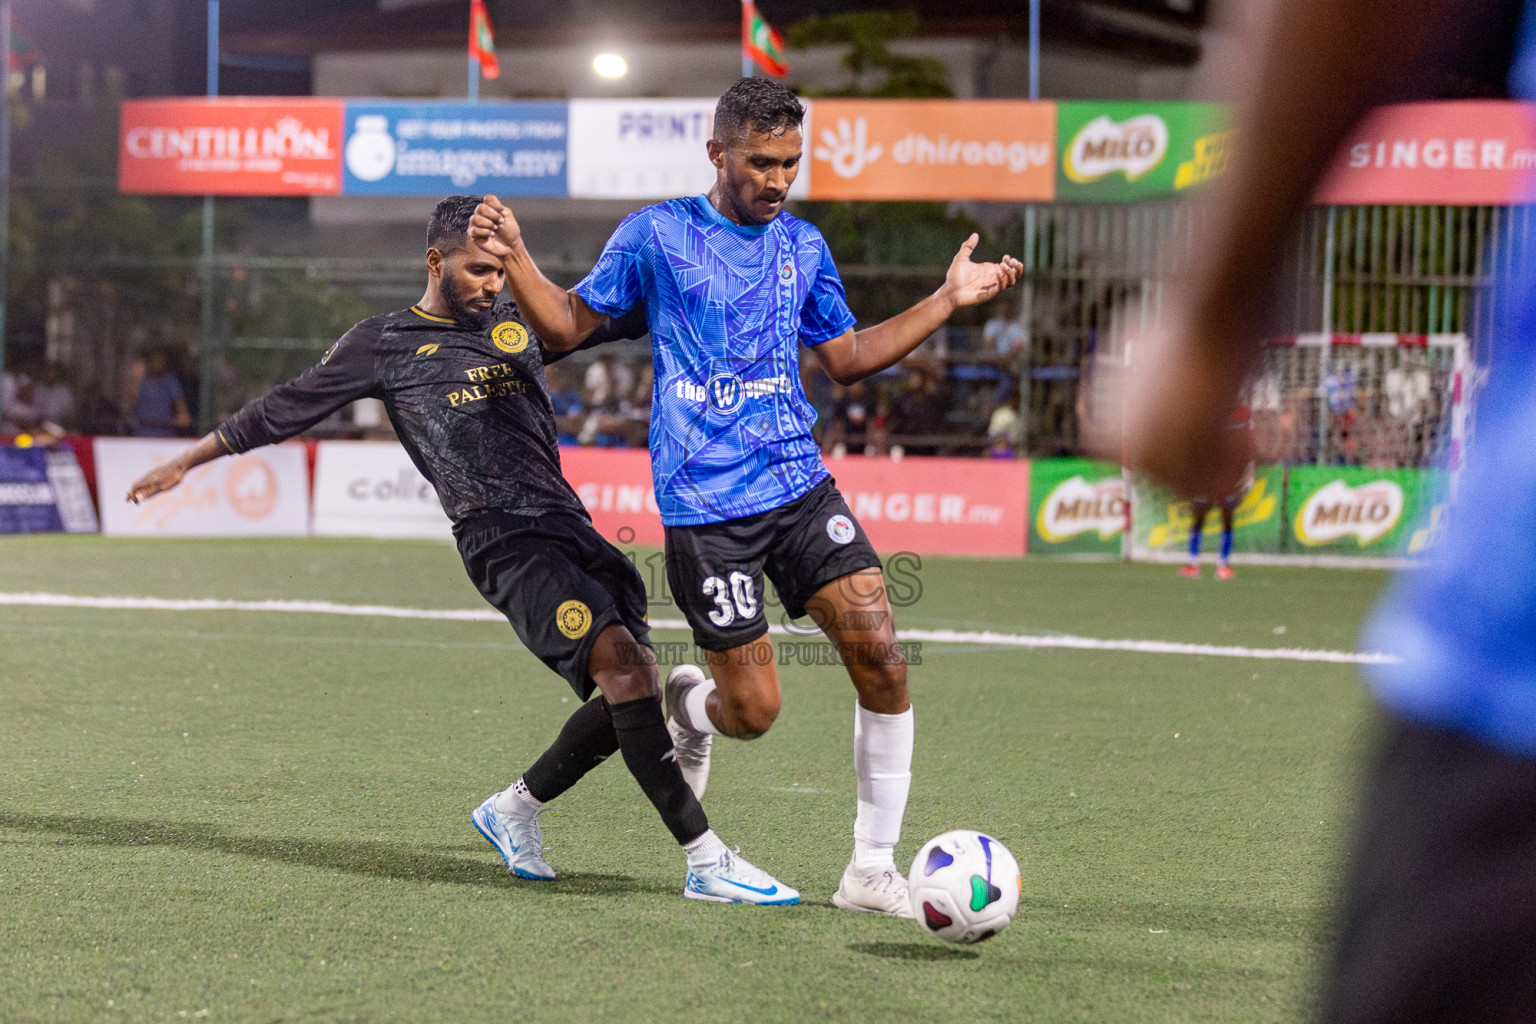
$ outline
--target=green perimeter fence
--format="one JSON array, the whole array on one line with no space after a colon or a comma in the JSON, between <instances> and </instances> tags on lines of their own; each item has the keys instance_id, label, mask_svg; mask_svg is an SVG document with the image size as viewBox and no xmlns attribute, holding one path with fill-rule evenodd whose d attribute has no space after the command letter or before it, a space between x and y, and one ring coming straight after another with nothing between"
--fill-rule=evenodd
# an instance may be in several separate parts
<instances>
[{"instance_id":1,"label":"green perimeter fence","mask_svg":"<svg viewBox=\"0 0 1536 1024\"><path fill-rule=\"evenodd\" d=\"M35 241L13 242L11 363L27 358L56 363L75 384L83 410L117 399L130 360L147 348L164 347L182 356L202 427L313 362L345 328L363 316L408 304L421 294L420 258L379 251L380 245L314 233L301 201L219 201L213 256L199 257L200 202L115 196L100 182L17 180L18 220L32 219ZM1093 360L1118 352L1129 329L1156 324L1168 285L1187 271L1203 240L1204 212L1192 203L1026 205L1008 213L993 238L995 248L1022 253L1027 272L1015 308L1028 340L1024 354L996 368L1019 382L1026 451L1037 457L1079 453L1080 383ZM1486 360L1491 285L1502 263L1532 229L1530 207L1316 207L1288 254L1290 331L1466 334L1478 362ZM934 252L928 265L845 264L839 268L851 285L926 294L943 273L949 251ZM1334 450L1323 424L1274 457L1292 465L1350 462L1349 453ZM1319 370L1315 382L1292 382L1300 424L1326 423L1317 410L1326 374ZM573 282L591 263L580 256L550 254L543 262L555 280ZM1404 467L1434 462L1433 442L1387 460ZM259 245L237 236L240 225L264 227ZM73 243L40 226L65 224ZM88 196L100 197L105 215L93 213ZM137 240L146 233L158 239L148 252ZM952 362L989 357L949 354Z\"/></svg>"}]
</instances>

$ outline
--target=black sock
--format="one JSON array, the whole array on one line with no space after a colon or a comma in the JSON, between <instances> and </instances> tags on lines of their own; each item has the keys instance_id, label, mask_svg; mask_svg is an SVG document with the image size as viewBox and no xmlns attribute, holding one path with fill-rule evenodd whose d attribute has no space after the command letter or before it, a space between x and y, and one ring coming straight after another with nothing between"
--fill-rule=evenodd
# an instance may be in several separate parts
<instances>
[{"instance_id":1,"label":"black sock","mask_svg":"<svg viewBox=\"0 0 1536 1024\"><path fill-rule=\"evenodd\" d=\"M578 708L570 717L556 740L523 775L524 783L533 797L542 802L551 801L570 788L586 774L619 749L619 742L608 706L600 695Z\"/></svg>"},{"instance_id":2,"label":"black sock","mask_svg":"<svg viewBox=\"0 0 1536 1024\"><path fill-rule=\"evenodd\" d=\"M627 767L660 814L679 844L688 844L708 830L707 816L685 781L673 755L673 744L666 726L659 697L649 697L610 706L613 727Z\"/></svg>"}]
</instances>

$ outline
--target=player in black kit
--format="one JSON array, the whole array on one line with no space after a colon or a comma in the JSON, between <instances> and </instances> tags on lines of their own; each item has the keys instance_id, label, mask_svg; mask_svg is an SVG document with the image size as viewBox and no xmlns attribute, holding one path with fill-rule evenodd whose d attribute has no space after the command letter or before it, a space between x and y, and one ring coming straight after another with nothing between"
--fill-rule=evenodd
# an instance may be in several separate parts
<instances>
[{"instance_id":1,"label":"player in black kit","mask_svg":"<svg viewBox=\"0 0 1536 1024\"><path fill-rule=\"evenodd\" d=\"M514 303L497 301L505 282L502 264L468 237L478 197L452 196L438 205L428 226L427 292L411 309L366 319L347 332L313 368L242 408L197 444L136 482L126 496L134 503L176 486L188 470L207 461L291 438L359 397L380 398L412 461L437 490L470 577L488 601L506 616L524 644L571 685L582 702L551 747L508 788L490 797L473 812L472 821L518 877L550 881L556 875L543 858L538 813L616 750L687 855L686 896L715 902L785 904L798 902L798 893L734 854L716 837L677 765L661 708L656 665L649 645L644 583L630 561L596 532L578 496L561 474L556 426L542 366L563 354L548 349L530 331ZM607 321L592 343L644 334L644 316Z\"/></svg>"}]
</instances>

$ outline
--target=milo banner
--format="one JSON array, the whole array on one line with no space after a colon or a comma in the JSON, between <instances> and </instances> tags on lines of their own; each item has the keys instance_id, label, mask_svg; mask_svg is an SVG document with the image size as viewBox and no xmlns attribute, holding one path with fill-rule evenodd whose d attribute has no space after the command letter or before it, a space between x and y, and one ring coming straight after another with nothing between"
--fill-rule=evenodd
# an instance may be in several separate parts
<instances>
[{"instance_id":1,"label":"milo banner","mask_svg":"<svg viewBox=\"0 0 1536 1024\"><path fill-rule=\"evenodd\" d=\"M1031 460L1030 466L1030 524L1027 550L1031 554L1119 554L1128 511L1121 469L1117 464L1073 458Z\"/></svg>"},{"instance_id":2,"label":"milo banner","mask_svg":"<svg viewBox=\"0 0 1536 1024\"><path fill-rule=\"evenodd\" d=\"M1171 491L1139 478L1135 486L1135 515L1133 525L1133 548L1138 556L1156 553L1187 553L1193 516L1190 503L1175 496ZM1283 467L1263 467L1256 470L1253 482L1234 511L1234 551L1241 553L1276 553L1282 550L1282 504L1285 476ZM1202 552L1218 551L1223 518L1219 506L1213 506L1202 526Z\"/></svg>"},{"instance_id":3,"label":"milo banner","mask_svg":"<svg viewBox=\"0 0 1536 1024\"><path fill-rule=\"evenodd\" d=\"M1137 202L1173 198L1226 172L1230 134L1225 111L1221 104L1169 102L1089 102L1059 102L1057 131L1058 147L1056 198L1058 202Z\"/></svg>"},{"instance_id":4,"label":"milo banner","mask_svg":"<svg viewBox=\"0 0 1536 1024\"><path fill-rule=\"evenodd\" d=\"M1390 557L1423 555L1433 543L1435 531L1443 517L1442 497L1444 473L1417 469L1366 469L1355 467L1294 467L1290 472L1287 500L1286 550L1291 553L1341 554Z\"/></svg>"}]
</instances>

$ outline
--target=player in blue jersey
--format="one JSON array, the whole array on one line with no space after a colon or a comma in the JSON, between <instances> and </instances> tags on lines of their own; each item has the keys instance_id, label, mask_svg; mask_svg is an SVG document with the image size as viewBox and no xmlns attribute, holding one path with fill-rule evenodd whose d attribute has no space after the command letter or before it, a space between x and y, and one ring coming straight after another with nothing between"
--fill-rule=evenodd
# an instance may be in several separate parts
<instances>
[{"instance_id":1,"label":"player in blue jersey","mask_svg":"<svg viewBox=\"0 0 1536 1024\"><path fill-rule=\"evenodd\" d=\"M713 672L709 679L693 665L675 668L667 680L667 711L681 766L698 794L704 792L713 735L751 739L768 731L780 709L780 693L763 600L766 573L791 616L809 615L841 651L857 693L853 742L859 790L852 859L833 898L843 908L910 917L906 880L893 861L910 783L913 729L905 663L896 636L877 555L831 479L811 433L815 414L799 383L799 349L809 346L833 380L848 385L898 362L960 308L989 300L1016 281L1023 267L1010 256L997 263L973 263L974 234L959 249L940 288L910 309L879 325L858 331L826 243L816 228L782 210L802 157L802 107L787 89L762 78L738 81L719 101L707 150L718 180L707 194L651 205L624 220L589 275L568 292L543 278L529 255L514 217L489 196L472 229L486 246L500 246L510 289L545 344L574 347L616 311L645 303L656 365L650 439L656 496L666 531L668 581Z\"/></svg>"},{"instance_id":2,"label":"player in blue jersey","mask_svg":"<svg viewBox=\"0 0 1536 1024\"><path fill-rule=\"evenodd\" d=\"M1336 947L1319 1011L1327 1024L1407 1022L1528 1022L1536 1019L1536 517L1536 253L1514 231L1489 331L1480 339L1493 353L1450 528L1427 568L1399 574L1366 630L1363 645L1399 659L1369 670L1369 683L1383 712L1380 743L1366 783ZM1123 451L1131 463L1192 494L1221 493L1239 479L1246 456L1232 432L1221 429L1259 352L1286 245L1335 148L1355 120L1404 84L1422 81L1490 20L1519 14L1518 5L1462 0L1282 0L1245 64L1230 171L1213 202L1211 229L1201 240L1197 265L1172 303L1164 331L1138 342L1138 369L1125 410ZM1536 100L1536 4L1526 3L1510 85L1515 95Z\"/></svg>"}]
</instances>

